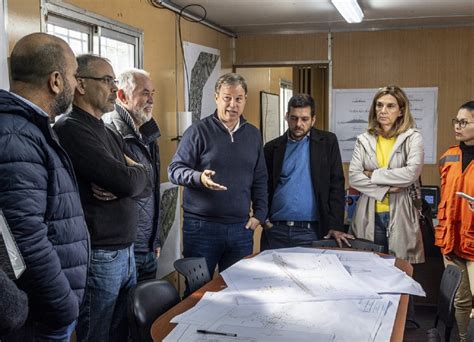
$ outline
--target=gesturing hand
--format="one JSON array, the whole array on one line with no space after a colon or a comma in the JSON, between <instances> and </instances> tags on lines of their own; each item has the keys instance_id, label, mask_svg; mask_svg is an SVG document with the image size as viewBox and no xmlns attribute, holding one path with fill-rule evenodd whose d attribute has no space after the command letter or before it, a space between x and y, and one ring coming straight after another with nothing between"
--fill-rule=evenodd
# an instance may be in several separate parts
<instances>
[{"instance_id":1,"label":"gesturing hand","mask_svg":"<svg viewBox=\"0 0 474 342\"><path fill-rule=\"evenodd\" d=\"M201 175L200 178L202 184L207 188L213 190L227 190L227 187L224 186L214 182L211 178L211 177L215 175L215 171L209 170L204 170Z\"/></svg>"}]
</instances>

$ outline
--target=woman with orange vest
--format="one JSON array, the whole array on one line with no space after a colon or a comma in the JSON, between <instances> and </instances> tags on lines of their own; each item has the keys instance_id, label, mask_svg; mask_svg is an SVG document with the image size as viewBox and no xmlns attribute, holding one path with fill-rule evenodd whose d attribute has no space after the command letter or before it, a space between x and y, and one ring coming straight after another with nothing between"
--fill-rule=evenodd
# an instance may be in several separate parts
<instances>
[{"instance_id":1,"label":"woman with orange vest","mask_svg":"<svg viewBox=\"0 0 474 342\"><path fill-rule=\"evenodd\" d=\"M474 292L474 214L471 210L471 205L468 200L455 194L461 192L474 197L474 101L470 101L461 106L456 117L453 121L456 140L461 143L449 148L440 159L439 166L441 177L441 200L438 210L438 217L439 223L435 229L435 244L441 248L445 265L454 264L463 269L461 283L455 298L456 319L458 326L460 341L466 341L472 304L472 296Z\"/></svg>"}]
</instances>

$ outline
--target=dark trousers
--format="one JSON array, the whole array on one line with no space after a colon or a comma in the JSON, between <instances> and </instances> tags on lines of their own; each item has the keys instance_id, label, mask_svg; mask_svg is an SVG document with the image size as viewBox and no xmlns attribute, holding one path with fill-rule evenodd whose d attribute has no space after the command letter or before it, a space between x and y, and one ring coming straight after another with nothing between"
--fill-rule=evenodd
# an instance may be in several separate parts
<instances>
[{"instance_id":1,"label":"dark trousers","mask_svg":"<svg viewBox=\"0 0 474 342\"><path fill-rule=\"evenodd\" d=\"M309 227L303 227L289 226L285 224L273 224L272 228L266 229L262 232L261 246L261 250L270 249L274 249L292 247L311 247L313 241L318 239L316 232L319 224L316 222Z\"/></svg>"}]
</instances>

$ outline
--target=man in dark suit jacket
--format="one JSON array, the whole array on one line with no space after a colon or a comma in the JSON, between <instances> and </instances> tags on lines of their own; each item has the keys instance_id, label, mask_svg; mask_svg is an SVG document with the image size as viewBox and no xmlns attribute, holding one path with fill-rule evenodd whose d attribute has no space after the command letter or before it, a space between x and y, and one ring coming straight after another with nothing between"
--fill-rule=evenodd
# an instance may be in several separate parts
<instances>
[{"instance_id":1,"label":"man in dark suit jacket","mask_svg":"<svg viewBox=\"0 0 474 342\"><path fill-rule=\"evenodd\" d=\"M315 112L315 104L313 98L306 94L297 94L290 99L286 116L288 124L288 131L281 136L267 143L264 147L264 153L268 172L269 212L269 217L264 226L261 242L262 250L287 247L302 246L311 246L311 241L323 238L334 238L342 248L342 242L350 246L348 239L355 239L352 235L345 233L343 225L344 215L344 177L340 153L336 136L332 133L313 128L316 119Z\"/></svg>"}]
</instances>

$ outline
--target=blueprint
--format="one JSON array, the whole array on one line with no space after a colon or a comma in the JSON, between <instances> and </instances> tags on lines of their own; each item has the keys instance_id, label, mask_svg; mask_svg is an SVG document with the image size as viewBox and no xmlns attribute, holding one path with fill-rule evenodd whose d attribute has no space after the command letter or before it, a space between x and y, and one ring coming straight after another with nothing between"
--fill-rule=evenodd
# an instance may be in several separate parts
<instances>
[{"instance_id":1,"label":"blueprint","mask_svg":"<svg viewBox=\"0 0 474 342\"><path fill-rule=\"evenodd\" d=\"M274 252L248 259L242 260L223 272L221 274L230 289L238 292L236 299L239 304L244 304L260 302L275 303L333 300L370 298L381 298L377 293L354 282L336 255L329 255L310 253L294 253L288 252L282 253Z\"/></svg>"}]
</instances>

